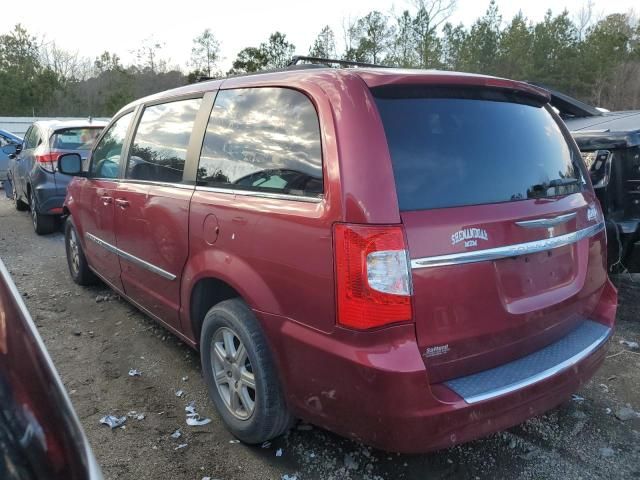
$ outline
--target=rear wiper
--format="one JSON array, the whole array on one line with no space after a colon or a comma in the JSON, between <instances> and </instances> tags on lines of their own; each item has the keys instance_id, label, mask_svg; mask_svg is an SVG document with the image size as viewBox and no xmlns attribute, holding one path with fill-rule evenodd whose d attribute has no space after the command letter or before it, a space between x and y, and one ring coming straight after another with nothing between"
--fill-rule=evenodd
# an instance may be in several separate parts
<instances>
[{"instance_id":1,"label":"rear wiper","mask_svg":"<svg viewBox=\"0 0 640 480\"><path fill-rule=\"evenodd\" d=\"M545 191L550 188L582 184L582 180L575 178L560 178L558 179L554 179L547 182L532 185L531 188L532 191Z\"/></svg>"},{"instance_id":2,"label":"rear wiper","mask_svg":"<svg viewBox=\"0 0 640 480\"><path fill-rule=\"evenodd\" d=\"M542 183L533 185L529 188L528 193L528 198L538 198L546 193L548 189L553 188L562 187L566 187L574 185L580 185L583 183L581 179L571 178L559 178Z\"/></svg>"}]
</instances>

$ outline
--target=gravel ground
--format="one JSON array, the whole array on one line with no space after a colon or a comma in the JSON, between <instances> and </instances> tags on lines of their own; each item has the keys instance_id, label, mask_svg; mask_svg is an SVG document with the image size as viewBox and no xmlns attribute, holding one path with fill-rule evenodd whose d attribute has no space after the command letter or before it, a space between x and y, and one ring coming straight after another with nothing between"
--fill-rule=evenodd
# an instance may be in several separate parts
<instances>
[{"instance_id":1,"label":"gravel ground","mask_svg":"<svg viewBox=\"0 0 640 480\"><path fill-rule=\"evenodd\" d=\"M61 376L86 431L106 479L244 479L279 479L283 478L314 479L542 479L569 479L640 478L640 417L633 413L640 411L640 352L619 343L623 340L640 342L640 280L628 275L615 278L621 290L617 329L604 366L589 384L559 408L502 433L458 447L426 455L404 456L377 451L308 425L300 425L285 437L258 448L234 442L210 404L201 378L198 355L166 331L104 287L84 288L75 285L68 276L62 234L36 237L27 214L15 211L10 200L0 199L0 254L25 300ZM129 418L124 429L111 430L98 422L104 414L124 415L133 411L144 415L144 419ZM193 400L199 413L213 422L201 427L186 426L184 407ZM134 378L127 374L132 367L143 372ZM179 428L181 438L170 437Z\"/></svg>"}]
</instances>

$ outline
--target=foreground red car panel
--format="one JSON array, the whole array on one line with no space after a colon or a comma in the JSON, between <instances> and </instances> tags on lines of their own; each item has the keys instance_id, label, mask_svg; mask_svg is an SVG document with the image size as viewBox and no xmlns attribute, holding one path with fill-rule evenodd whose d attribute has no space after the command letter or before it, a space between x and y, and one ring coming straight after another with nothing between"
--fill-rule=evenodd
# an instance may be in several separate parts
<instances>
[{"instance_id":1,"label":"foreground red car panel","mask_svg":"<svg viewBox=\"0 0 640 480\"><path fill-rule=\"evenodd\" d=\"M38 479L65 480L97 480L102 478L101 474L65 390L28 312L4 265L0 259L0 452L0 478L7 480Z\"/></svg>"},{"instance_id":2,"label":"foreground red car panel","mask_svg":"<svg viewBox=\"0 0 640 480\"><path fill-rule=\"evenodd\" d=\"M606 272L606 242L603 217L575 143L549 105L547 94L526 84L488 77L438 72L313 68L207 82L159 94L127 106L116 116L94 148L89 173L60 164L61 171L78 175L69 187L66 203L68 264L74 281L85 285L96 275L202 353L203 371L214 402L230 430L245 442L257 443L285 432L294 416L389 451L418 452L447 447L514 425L565 401L598 368L613 328L617 298Z\"/></svg>"}]
</instances>

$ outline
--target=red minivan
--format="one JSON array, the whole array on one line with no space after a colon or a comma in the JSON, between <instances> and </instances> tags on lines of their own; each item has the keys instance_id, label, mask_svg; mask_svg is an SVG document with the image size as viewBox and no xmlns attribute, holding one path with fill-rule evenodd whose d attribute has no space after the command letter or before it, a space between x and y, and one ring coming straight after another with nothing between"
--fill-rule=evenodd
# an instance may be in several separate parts
<instances>
[{"instance_id":1,"label":"red minivan","mask_svg":"<svg viewBox=\"0 0 640 480\"><path fill-rule=\"evenodd\" d=\"M75 175L65 201L67 258L72 278L82 286L98 278L200 352L204 377L213 401L229 430L246 443L259 443L284 433L297 418L388 451L420 452L447 447L510 427L561 403L590 378L602 362L614 322L618 295L607 277L604 220L577 147L541 89L510 80L448 72L362 68L320 68L316 66L203 82L150 96L122 108L97 141L86 173L77 154L64 155L59 161L59 171Z\"/></svg>"}]
</instances>

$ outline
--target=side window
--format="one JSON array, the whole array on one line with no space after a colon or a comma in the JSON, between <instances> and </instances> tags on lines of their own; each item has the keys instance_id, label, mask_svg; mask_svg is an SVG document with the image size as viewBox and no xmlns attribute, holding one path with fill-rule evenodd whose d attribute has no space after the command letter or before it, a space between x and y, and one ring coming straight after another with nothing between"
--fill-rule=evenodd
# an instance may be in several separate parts
<instances>
[{"instance_id":1,"label":"side window","mask_svg":"<svg viewBox=\"0 0 640 480\"><path fill-rule=\"evenodd\" d=\"M313 197L321 197L323 192L322 160L319 121L316 111L308 97L295 90L284 88L254 88L248 89L223 90L218 93L211 115L204 140L197 175L198 185Z\"/></svg>"},{"instance_id":2,"label":"side window","mask_svg":"<svg viewBox=\"0 0 640 480\"><path fill-rule=\"evenodd\" d=\"M133 112L129 112L118 119L107 131L96 146L92 154L90 170L90 177L97 178L117 178L119 173L119 169L123 147L128 128L133 116Z\"/></svg>"},{"instance_id":3,"label":"side window","mask_svg":"<svg viewBox=\"0 0 640 480\"><path fill-rule=\"evenodd\" d=\"M25 140L25 149L31 149L36 147L37 135L37 127L33 126L31 126L28 130L24 138Z\"/></svg>"},{"instance_id":4,"label":"side window","mask_svg":"<svg viewBox=\"0 0 640 480\"><path fill-rule=\"evenodd\" d=\"M174 183L182 182L187 150L195 119L201 104L201 99L189 99L151 106L145 108L135 134L129 157L126 173L126 178L130 179Z\"/></svg>"}]
</instances>

